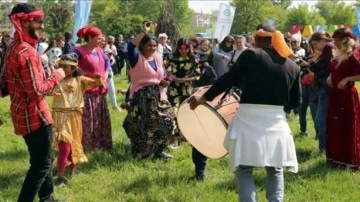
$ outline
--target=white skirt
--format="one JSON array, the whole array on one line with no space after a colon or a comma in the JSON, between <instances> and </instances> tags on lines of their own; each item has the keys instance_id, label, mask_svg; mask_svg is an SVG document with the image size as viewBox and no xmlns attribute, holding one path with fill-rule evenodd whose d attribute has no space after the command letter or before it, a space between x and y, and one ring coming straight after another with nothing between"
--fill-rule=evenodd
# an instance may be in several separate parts
<instances>
[{"instance_id":1,"label":"white skirt","mask_svg":"<svg viewBox=\"0 0 360 202\"><path fill-rule=\"evenodd\" d=\"M235 171L237 166L242 165L260 167L289 167L289 171L296 173L298 170L298 165L294 141L282 106L251 104L240 104L240 106L234 117L234 118L227 131L227 141L224 143L229 152L231 170Z\"/></svg>"}]
</instances>

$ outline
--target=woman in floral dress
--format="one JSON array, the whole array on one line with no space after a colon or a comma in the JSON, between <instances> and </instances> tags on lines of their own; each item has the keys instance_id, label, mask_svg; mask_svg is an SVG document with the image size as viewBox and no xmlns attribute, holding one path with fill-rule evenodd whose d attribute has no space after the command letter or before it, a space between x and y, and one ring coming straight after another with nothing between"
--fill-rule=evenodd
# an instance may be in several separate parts
<instances>
[{"instance_id":1,"label":"woman in floral dress","mask_svg":"<svg viewBox=\"0 0 360 202\"><path fill-rule=\"evenodd\" d=\"M169 101L175 109L175 113L176 113L181 103L190 96L193 90L193 81L199 79L200 73L200 69L197 61L194 55L191 51L191 45L190 40L182 38L178 40L176 50L174 54L170 57L167 63L167 69L168 73L173 75L172 81L168 87L167 92L168 97ZM174 147L178 145L178 140L181 135L177 122L175 120L174 134L172 143Z\"/></svg>"}]
</instances>

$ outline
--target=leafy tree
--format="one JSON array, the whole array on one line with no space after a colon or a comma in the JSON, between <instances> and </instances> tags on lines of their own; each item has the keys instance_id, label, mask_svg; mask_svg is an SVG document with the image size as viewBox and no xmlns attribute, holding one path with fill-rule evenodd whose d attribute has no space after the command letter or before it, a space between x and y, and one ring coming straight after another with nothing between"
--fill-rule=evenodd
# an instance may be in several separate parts
<instances>
[{"instance_id":1,"label":"leafy tree","mask_svg":"<svg viewBox=\"0 0 360 202\"><path fill-rule=\"evenodd\" d=\"M157 26L156 35L158 35L161 33L166 33L169 38L170 41L172 46L175 47L175 46L177 42L180 37L180 33L179 26L176 24L174 15L170 12L172 9L173 4L169 4L165 6L164 5L161 9L161 12L157 22Z\"/></svg>"},{"instance_id":2,"label":"leafy tree","mask_svg":"<svg viewBox=\"0 0 360 202\"><path fill-rule=\"evenodd\" d=\"M128 0L124 2L126 2L128 3L129 9L129 15L142 15L144 19L151 20L153 21L157 19L160 14L160 8L168 2L166 1L159 1L139 0Z\"/></svg>"},{"instance_id":3,"label":"leafy tree","mask_svg":"<svg viewBox=\"0 0 360 202\"><path fill-rule=\"evenodd\" d=\"M288 29L291 25L307 25L311 23L311 19L312 13L310 12L307 4L302 4L298 6L299 7L289 9L288 12L286 21L285 25Z\"/></svg>"},{"instance_id":4,"label":"leafy tree","mask_svg":"<svg viewBox=\"0 0 360 202\"><path fill-rule=\"evenodd\" d=\"M64 31L67 31L72 30L73 25L74 5L71 1L67 0L41 0L43 1L35 0L28 0L28 2L34 5L39 8L43 8L45 15L45 21L44 19L45 27L45 31L47 35L53 37L57 36L62 35Z\"/></svg>"},{"instance_id":5,"label":"leafy tree","mask_svg":"<svg viewBox=\"0 0 360 202\"><path fill-rule=\"evenodd\" d=\"M233 0L232 4L231 5L236 7L236 9L232 28L231 33L237 33L242 32L249 33L255 29L257 25L264 22L267 18L267 16L265 12L267 6L268 7L272 5L272 4L271 0L259 0L255 1L251 0Z\"/></svg>"},{"instance_id":6,"label":"leafy tree","mask_svg":"<svg viewBox=\"0 0 360 202\"><path fill-rule=\"evenodd\" d=\"M176 23L180 30L180 35L183 36L193 35L192 20L195 15L195 14L188 6L188 0L168 0L168 4L172 4L173 13L175 20L174 22Z\"/></svg>"},{"instance_id":7,"label":"leafy tree","mask_svg":"<svg viewBox=\"0 0 360 202\"><path fill-rule=\"evenodd\" d=\"M326 19L328 25L329 24L354 24L356 23L355 10L352 6L348 5L347 6L344 2L337 0L319 0L319 2L314 6L318 9L321 16Z\"/></svg>"},{"instance_id":8,"label":"leafy tree","mask_svg":"<svg viewBox=\"0 0 360 202\"><path fill-rule=\"evenodd\" d=\"M272 3L273 5L283 7L281 8L286 9L291 6L292 2L292 0L272 0Z\"/></svg>"},{"instance_id":9,"label":"leafy tree","mask_svg":"<svg viewBox=\"0 0 360 202\"><path fill-rule=\"evenodd\" d=\"M114 34L114 32L121 32L119 31L126 28L119 25L127 25L121 21L123 21L125 16L125 12L124 11L120 9L122 5L123 2L115 0L105 0L107 1L99 0L93 0L92 5L91 11L89 19L89 24L99 27L105 34ZM128 19L130 18L125 18Z\"/></svg>"},{"instance_id":10,"label":"leafy tree","mask_svg":"<svg viewBox=\"0 0 360 202\"><path fill-rule=\"evenodd\" d=\"M266 19L267 19L271 18L275 20L275 25L276 29L283 31L287 29L287 28L285 25L287 17L287 13L285 9L283 7L274 5L270 5L269 7L264 8L264 12L266 13Z\"/></svg>"},{"instance_id":11,"label":"leafy tree","mask_svg":"<svg viewBox=\"0 0 360 202\"><path fill-rule=\"evenodd\" d=\"M12 6L12 2L6 2L0 1L0 27L2 28L1 31L8 30L11 28L11 23L8 17L8 15L11 11Z\"/></svg>"}]
</instances>

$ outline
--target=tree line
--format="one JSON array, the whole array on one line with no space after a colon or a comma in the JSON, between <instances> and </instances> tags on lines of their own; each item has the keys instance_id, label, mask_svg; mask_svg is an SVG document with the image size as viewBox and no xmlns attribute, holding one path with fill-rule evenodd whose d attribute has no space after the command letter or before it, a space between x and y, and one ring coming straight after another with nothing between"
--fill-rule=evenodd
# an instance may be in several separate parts
<instances>
[{"instance_id":1,"label":"tree line","mask_svg":"<svg viewBox=\"0 0 360 202\"><path fill-rule=\"evenodd\" d=\"M206 28L195 28L192 24L192 20L196 13L188 7L188 0L93 0L91 12L88 24L97 26L102 29L104 33L116 35L122 33L126 38L139 32L141 28L141 22L145 20L150 20L158 22L158 30L153 30L156 34L160 32L165 32L174 38L181 36L193 36L195 32L203 32ZM356 7L360 5L360 0L352 4L348 4L340 0L319 0L314 7L304 3L295 7L291 5L293 0L232 0L230 4L236 7L236 11L231 32L234 33L251 33L258 24L265 22L270 18L274 19L278 30L288 31L291 25L336 25L340 24L349 25L357 24L357 20L355 12ZM28 2L44 9L46 14L45 23L45 30L48 36L54 37L62 34L66 31L72 31L74 22L75 3L71 0L28 0ZM9 22L6 18L16 0L10 2L0 1L0 27L10 26ZM217 11L213 11L211 15L213 30L215 27Z\"/></svg>"}]
</instances>

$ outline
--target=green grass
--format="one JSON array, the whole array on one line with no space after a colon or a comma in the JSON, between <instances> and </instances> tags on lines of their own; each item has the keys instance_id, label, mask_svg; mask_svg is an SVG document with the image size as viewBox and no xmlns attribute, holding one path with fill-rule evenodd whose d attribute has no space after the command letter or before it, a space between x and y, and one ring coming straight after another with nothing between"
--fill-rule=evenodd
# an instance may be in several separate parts
<instances>
[{"instance_id":1,"label":"green grass","mask_svg":"<svg viewBox=\"0 0 360 202\"><path fill-rule=\"evenodd\" d=\"M179 149L170 151L176 157L170 161L155 160L135 160L131 158L130 153L129 141L124 132L121 125L126 112L113 111L110 106L113 134L114 148L111 152L100 151L88 154L89 162L78 166L78 174L70 179L69 174L65 174L69 180L68 186L63 188L55 188L55 197L64 198L71 202L140 202L224 202L237 201L237 195L235 189L234 176L229 170L227 157L217 160L209 160L207 168L207 179L201 183L188 182L188 178L192 176L194 168L191 158L191 148L186 142ZM359 173L348 170L338 170L329 168L325 163L325 156L317 153L317 142L314 138L313 125L310 116L308 116L310 136L306 138L299 136L298 120L294 117L290 117L290 125L294 134L297 150L300 171L296 174L285 172L285 201L298 202L327 201L336 202L359 201L360 180ZM9 112L9 98L0 99L0 117L6 121L0 128L0 202L16 201L19 192L29 164L27 149L22 138L13 134L13 130ZM266 201L265 194L265 174L264 169L255 169L255 179L260 201ZM127 81L124 76L115 78L117 88L127 88ZM123 95L118 95L119 104L123 99Z\"/></svg>"}]
</instances>

